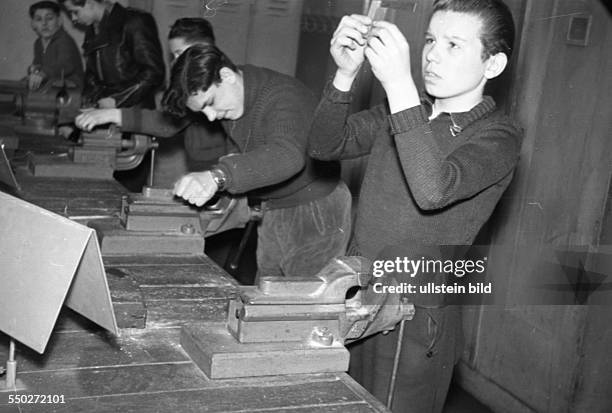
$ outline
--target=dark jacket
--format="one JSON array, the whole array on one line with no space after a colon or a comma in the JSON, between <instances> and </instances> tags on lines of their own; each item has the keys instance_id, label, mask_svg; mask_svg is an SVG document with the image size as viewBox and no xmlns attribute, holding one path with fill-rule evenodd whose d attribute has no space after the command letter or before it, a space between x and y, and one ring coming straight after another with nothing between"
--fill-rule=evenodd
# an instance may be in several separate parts
<instances>
[{"instance_id":1,"label":"dark jacket","mask_svg":"<svg viewBox=\"0 0 612 413\"><path fill-rule=\"evenodd\" d=\"M83 92L84 103L96 103L100 98L111 97L115 99L117 107L125 107L138 106L146 108L154 108L154 94L163 86L165 71L162 50L155 21L149 13L130 8L126 8L115 2L110 13L106 13L99 25L98 35L91 26L86 31L83 49L86 60L85 84Z\"/></svg>"},{"instance_id":2,"label":"dark jacket","mask_svg":"<svg viewBox=\"0 0 612 413\"><path fill-rule=\"evenodd\" d=\"M39 66L40 70L45 74L47 82L53 82L61 80L63 71L64 78L68 84L72 83L80 90L83 84L83 67L80 52L73 38L72 38L61 26L51 39L46 49L44 49L40 37L34 42L34 56L33 65Z\"/></svg>"}]
</instances>

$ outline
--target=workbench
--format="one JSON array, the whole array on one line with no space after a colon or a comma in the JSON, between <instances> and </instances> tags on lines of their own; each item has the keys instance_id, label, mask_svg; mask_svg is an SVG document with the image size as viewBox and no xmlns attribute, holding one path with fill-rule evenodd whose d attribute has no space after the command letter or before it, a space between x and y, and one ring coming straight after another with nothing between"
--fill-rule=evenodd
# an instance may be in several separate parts
<instances>
[{"instance_id":1,"label":"workbench","mask_svg":"<svg viewBox=\"0 0 612 413\"><path fill-rule=\"evenodd\" d=\"M67 308L62 311L45 353L41 355L21 345L17 346L17 378L27 389L17 393L0 392L0 412L227 412L383 412L388 410L345 373L274 376L237 379L209 380L192 361L180 345L180 330L182 325L204 322L223 322L226 318L228 298L235 297L239 285L206 256L189 257L167 256L136 257L132 256L103 258L118 325L121 329L121 335L116 338ZM18 169L17 177L22 187L21 196L31 202L68 217L110 215L118 212L121 195L126 191L115 181L102 181L29 177ZM7 404L10 394L63 396L65 404ZM0 333L0 361L6 360L8 352L8 337Z\"/></svg>"},{"instance_id":2,"label":"workbench","mask_svg":"<svg viewBox=\"0 0 612 413\"><path fill-rule=\"evenodd\" d=\"M115 180L95 180L71 178L52 178L31 176L23 166L16 169L15 177L21 188L21 192L17 196L31 203L63 216L68 217L107 216L118 215L121 205L121 197L129 192Z\"/></svg>"}]
</instances>

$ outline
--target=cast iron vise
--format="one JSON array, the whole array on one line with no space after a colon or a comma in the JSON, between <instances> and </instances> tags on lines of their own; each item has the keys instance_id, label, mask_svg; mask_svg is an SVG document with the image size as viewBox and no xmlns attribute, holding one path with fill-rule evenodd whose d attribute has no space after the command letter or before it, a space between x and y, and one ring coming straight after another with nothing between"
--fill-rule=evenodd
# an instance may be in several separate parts
<instances>
[{"instance_id":1,"label":"cast iron vise","mask_svg":"<svg viewBox=\"0 0 612 413\"><path fill-rule=\"evenodd\" d=\"M230 229L244 226L250 217L250 211L246 203L246 198L240 197L221 196L200 209L173 196L171 189L144 186L142 193L123 195L119 219L91 220L88 225L96 230L103 255L163 255L167 254L182 255L200 255L204 253L205 237Z\"/></svg>"},{"instance_id":2,"label":"cast iron vise","mask_svg":"<svg viewBox=\"0 0 612 413\"><path fill-rule=\"evenodd\" d=\"M242 287L239 297L230 301L226 325L212 324L187 326L182 329L181 344L198 366L212 379L270 375L315 373L347 371L349 362L349 354L344 345L346 341L360 338L381 307L374 305L363 305L361 301L363 292L371 281L370 262L363 257L341 257L333 260L314 277L304 278L262 277L256 287ZM401 311L408 318L412 317L414 306L404 303Z\"/></svg>"},{"instance_id":3,"label":"cast iron vise","mask_svg":"<svg viewBox=\"0 0 612 413\"><path fill-rule=\"evenodd\" d=\"M112 179L113 172L133 169L141 163L148 151L157 149L158 144L153 137L144 135L132 134L124 136L118 128L112 126L106 129L96 129L91 132L82 132L76 144L68 149L67 153L48 155L30 154L28 161L28 167L34 176L57 177L74 177L94 179Z\"/></svg>"}]
</instances>

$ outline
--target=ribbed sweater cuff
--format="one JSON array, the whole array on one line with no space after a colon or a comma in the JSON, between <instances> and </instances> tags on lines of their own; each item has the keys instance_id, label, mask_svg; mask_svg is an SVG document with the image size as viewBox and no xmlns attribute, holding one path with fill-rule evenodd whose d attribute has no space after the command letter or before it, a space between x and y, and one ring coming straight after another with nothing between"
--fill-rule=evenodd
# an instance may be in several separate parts
<instances>
[{"instance_id":1,"label":"ribbed sweater cuff","mask_svg":"<svg viewBox=\"0 0 612 413\"><path fill-rule=\"evenodd\" d=\"M391 128L391 132L393 135L405 132L428 122L428 119L425 107L422 104L390 115L388 117Z\"/></svg>"},{"instance_id":2,"label":"ribbed sweater cuff","mask_svg":"<svg viewBox=\"0 0 612 413\"><path fill-rule=\"evenodd\" d=\"M326 85L324 91L324 96L334 103L351 103L353 99L353 95L352 91L343 92L334 87L332 80L329 80Z\"/></svg>"},{"instance_id":3,"label":"ribbed sweater cuff","mask_svg":"<svg viewBox=\"0 0 612 413\"><path fill-rule=\"evenodd\" d=\"M120 109L121 113L121 123L123 128L128 131L139 130L142 122L141 110L129 109Z\"/></svg>"}]
</instances>

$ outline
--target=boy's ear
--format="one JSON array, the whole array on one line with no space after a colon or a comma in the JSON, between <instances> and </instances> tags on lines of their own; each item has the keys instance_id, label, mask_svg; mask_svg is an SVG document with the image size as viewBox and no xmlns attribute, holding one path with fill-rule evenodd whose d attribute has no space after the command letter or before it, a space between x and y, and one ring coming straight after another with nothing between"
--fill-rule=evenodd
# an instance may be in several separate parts
<instances>
[{"instance_id":1,"label":"boy's ear","mask_svg":"<svg viewBox=\"0 0 612 413\"><path fill-rule=\"evenodd\" d=\"M508 63L508 58L506 54L502 52L496 54L489 57L486 62L485 77L490 80L498 76L503 72L506 67Z\"/></svg>"},{"instance_id":2,"label":"boy's ear","mask_svg":"<svg viewBox=\"0 0 612 413\"><path fill-rule=\"evenodd\" d=\"M230 69L226 67L222 67L219 72L220 77L222 82L235 83L236 79L236 73Z\"/></svg>"}]
</instances>

